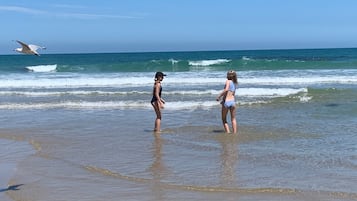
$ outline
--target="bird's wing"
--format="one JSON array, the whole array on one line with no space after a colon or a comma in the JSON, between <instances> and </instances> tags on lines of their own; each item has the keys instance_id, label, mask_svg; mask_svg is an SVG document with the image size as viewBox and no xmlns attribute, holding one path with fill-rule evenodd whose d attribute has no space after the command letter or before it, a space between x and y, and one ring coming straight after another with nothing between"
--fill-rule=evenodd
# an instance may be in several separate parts
<instances>
[{"instance_id":1,"label":"bird's wing","mask_svg":"<svg viewBox=\"0 0 357 201\"><path fill-rule=\"evenodd\" d=\"M27 46L33 51L35 51L39 49L42 49L42 47L35 45L31 44Z\"/></svg>"},{"instance_id":2,"label":"bird's wing","mask_svg":"<svg viewBox=\"0 0 357 201\"><path fill-rule=\"evenodd\" d=\"M29 44L31 45L28 45L31 50L33 51L37 51L39 49L46 49L46 47L42 47L37 45Z\"/></svg>"},{"instance_id":3,"label":"bird's wing","mask_svg":"<svg viewBox=\"0 0 357 201\"><path fill-rule=\"evenodd\" d=\"M41 55L36 51L34 49L33 53L34 55L39 56Z\"/></svg>"},{"instance_id":4,"label":"bird's wing","mask_svg":"<svg viewBox=\"0 0 357 201\"><path fill-rule=\"evenodd\" d=\"M17 40L17 41L22 47L24 52L25 51L30 51L31 50L29 46L26 44L22 42Z\"/></svg>"}]
</instances>

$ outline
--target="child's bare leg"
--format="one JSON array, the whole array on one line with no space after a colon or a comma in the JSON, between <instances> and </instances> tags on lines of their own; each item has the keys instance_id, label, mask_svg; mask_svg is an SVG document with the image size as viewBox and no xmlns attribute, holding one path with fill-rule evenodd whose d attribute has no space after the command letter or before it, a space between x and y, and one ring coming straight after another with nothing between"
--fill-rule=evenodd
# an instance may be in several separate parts
<instances>
[{"instance_id":1,"label":"child's bare leg","mask_svg":"<svg viewBox=\"0 0 357 201\"><path fill-rule=\"evenodd\" d=\"M228 114L228 109L223 106L222 107L222 121L224 129L226 133L230 133L229 125L228 124L226 118L227 112Z\"/></svg>"},{"instance_id":2,"label":"child's bare leg","mask_svg":"<svg viewBox=\"0 0 357 201\"><path fill-rule=\"evenodd\" d=\"M154 131L156 132L160 132L161 128L161 119L157 118L156 117Z\"/></svg>"},{"instance_id":3,"label":"child's bare leg","mask_svg":"<svg viewBox=\"0 0 357 201\"><path fill-rule=\"evenodd\" d=\"M153 103L152 104L152 105L154 108L156 115L155 123L154 128L154 132L160 132L161 128L161 112L159 108L159 106L157 102Z\"/></svg>"},{"instance_id":4,"label":"child's bare leg","mask_svg":"<svg viewBox=\"0 0 357 201\"><path fill-rule=\"evenodd\" d=\"M231 119L232 125L233 133L237 133L238 132L237 127L236 116L235 118L236 109L235 107L231 107L230 110L231 115Z\"/></svg>"}]
</instances>

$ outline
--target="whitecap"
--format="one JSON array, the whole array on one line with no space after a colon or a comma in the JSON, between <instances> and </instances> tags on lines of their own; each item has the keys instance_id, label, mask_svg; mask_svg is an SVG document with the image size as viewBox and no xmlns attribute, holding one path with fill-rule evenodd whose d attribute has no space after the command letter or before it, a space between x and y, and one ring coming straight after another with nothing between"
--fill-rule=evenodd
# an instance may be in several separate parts
<instances>
[{"instance_id":1,"label":"whitecap","mask_svg":"<svg viewBox=\"0 0 357 201\"><path fill-rule=\"evenodd\" d=\"M53 64L55 65L45 65L29 66L25 67L28 71L35 72L55 72L57 68L57 64Z\"/></svg>"},{"instance_id":2,"label":"whitecap","mask_svg":"<svg viewBox=\"0 0 357 201\"><path fill-rule=\"evenodd\" d=\"M231 61L232 60L224 59L218 59L214 60L207 60L193 61L189 61L189 65L192 66L209 66L219 64L227 63Z\"/></svg>"}]
</instances>

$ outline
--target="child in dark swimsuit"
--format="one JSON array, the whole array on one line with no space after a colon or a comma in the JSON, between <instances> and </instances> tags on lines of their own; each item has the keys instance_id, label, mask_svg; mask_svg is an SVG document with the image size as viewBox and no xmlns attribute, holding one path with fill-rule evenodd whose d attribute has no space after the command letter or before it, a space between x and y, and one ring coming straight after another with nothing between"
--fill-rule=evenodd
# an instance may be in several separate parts
<instances>
[{"instance_id":1,"label":"child in dark swimsuit","mask_svg":"<svg viewBox=\"0 0 357 201\"><path fill-rule=\"evenodd\" d=\"M164 73L160 72L156 72L155 77L155 81L153 89L153 96L151 100L151 103L153 107L156 114L154 132L160 132L161 122L161 109L165 108L164 107L165 102L161 97L162 88L161 86L161 82L166 75Z\"/></svg>"}]
</instances>

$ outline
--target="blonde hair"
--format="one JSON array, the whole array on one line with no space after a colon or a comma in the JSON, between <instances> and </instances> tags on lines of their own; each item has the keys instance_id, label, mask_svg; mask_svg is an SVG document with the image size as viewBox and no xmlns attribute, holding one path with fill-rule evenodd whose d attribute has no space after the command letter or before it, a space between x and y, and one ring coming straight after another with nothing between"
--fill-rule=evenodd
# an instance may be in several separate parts
<instances>
[{"instance_id":1,"label":"blonde hair","mask_svg":"<svg viewBox=\"0 0 357 201\"><path fill-rule=\"evenodd\" d=\"M227 72L227 78L228 80L232 80L234 84L238 84L237 77L237 75L235 71L231 70Z\"/></svg>"}]
</instances>

